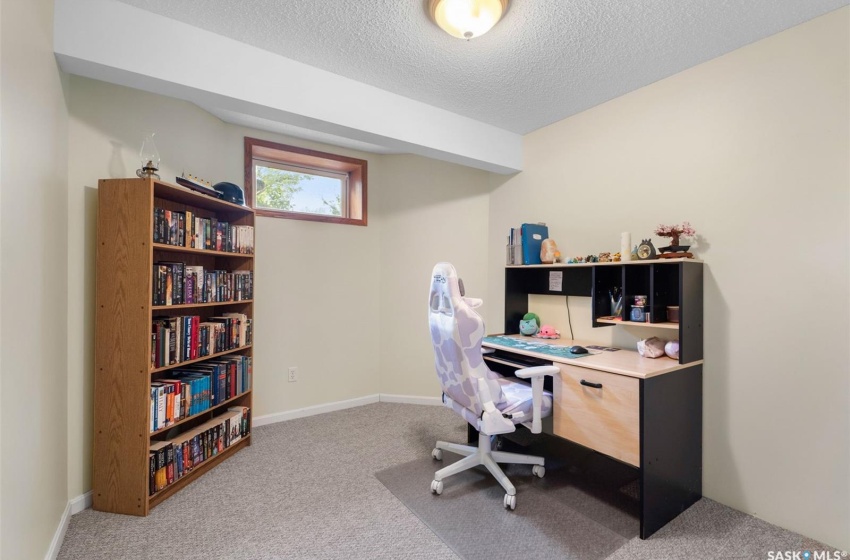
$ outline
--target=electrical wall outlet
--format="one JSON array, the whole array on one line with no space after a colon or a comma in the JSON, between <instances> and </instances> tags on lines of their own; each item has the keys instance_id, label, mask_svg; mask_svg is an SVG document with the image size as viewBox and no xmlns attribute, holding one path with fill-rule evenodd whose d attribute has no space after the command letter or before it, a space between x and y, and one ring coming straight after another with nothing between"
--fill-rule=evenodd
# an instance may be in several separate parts
<instances>
[{"instance_id":1,"label":"electrical wall outlet","mask_svg":"<svg viewBox=\"0 0 850 560\"><path fill-rule=\"evenodd\" d=\"M288 381L291 382L296 382L297 380L297 368L295 367L289 367L288 370Z\"/></svg>"}]
</instances>

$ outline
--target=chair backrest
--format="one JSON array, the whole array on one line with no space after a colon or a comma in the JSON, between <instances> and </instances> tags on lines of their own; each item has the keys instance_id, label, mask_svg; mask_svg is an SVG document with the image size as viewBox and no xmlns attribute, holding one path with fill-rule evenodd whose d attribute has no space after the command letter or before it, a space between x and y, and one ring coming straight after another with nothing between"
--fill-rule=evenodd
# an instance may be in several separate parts
<instances>
[{"instance_id":1,"label":"chair backrest","mask_svg":"<svg viewBox=\"0 0 850 560\"><path fill-rule=\"evenodd\" d=\"M437 263L432 272L429 302L429 320L431 337L435 355L435 365L443 392L457 404L470 410L478 417L482 411L478 397L478 379L486 379L495 404L505 401L499 384L495 380L498 376L489 370L484 362L481 352L481 343L485 333L483 320L463 299L456 270L450 263Z\"/></svg>"}]
</instances>

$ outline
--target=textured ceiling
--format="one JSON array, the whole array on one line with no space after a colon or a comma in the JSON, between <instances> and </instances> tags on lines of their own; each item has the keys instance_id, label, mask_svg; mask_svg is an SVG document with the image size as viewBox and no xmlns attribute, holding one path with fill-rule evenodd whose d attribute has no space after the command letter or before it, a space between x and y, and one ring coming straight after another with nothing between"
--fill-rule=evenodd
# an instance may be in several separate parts
<instances>
[{"instance_id":1,"label":"textured ceiling","mask_svg":"<svg viewBox=\"0 0 850 560\"><path fill-rule=\"evenodd\" d=\"M521 134L531 131L850 3L842 0L513 0L504 20L486 35L468 42L450 37L429 21L424 0L146 0L120 0L127 3L352 79Z\"/></svg>"}]
</instances>

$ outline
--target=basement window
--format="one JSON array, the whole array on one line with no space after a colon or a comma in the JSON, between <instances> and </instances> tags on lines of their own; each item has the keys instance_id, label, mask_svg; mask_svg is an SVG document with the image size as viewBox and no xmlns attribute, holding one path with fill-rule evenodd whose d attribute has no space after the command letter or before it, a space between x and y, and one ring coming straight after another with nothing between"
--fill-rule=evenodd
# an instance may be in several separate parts
<instances>
[{"instance_id":1,"label":"basement window","mask_svg":"<svg viewBox=\"0 0 850 560\"><path fill-rule=\"evenodd\" d=\"M367 226L367 201L366 192L367 162L363 160L245 137L245 168L246 202L261 216Z\"/></svg>"}]
</instances>

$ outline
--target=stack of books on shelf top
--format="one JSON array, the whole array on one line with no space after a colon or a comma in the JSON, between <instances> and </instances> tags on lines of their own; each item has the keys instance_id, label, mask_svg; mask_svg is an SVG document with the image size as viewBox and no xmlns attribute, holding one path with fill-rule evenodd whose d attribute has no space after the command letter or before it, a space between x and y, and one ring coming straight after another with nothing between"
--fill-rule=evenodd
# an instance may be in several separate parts
<instances>
[{"instance_id":1,"label":"stack of books on shelf top","mask_svg":"<svg viewBox=\"0 0 850 560\"><path fill-rule=\"evenodd\" d=\"M250 407L236 406L229 408L227 412L208 421L169 440L151 442L149 454L149 495L152 496L177 481L207 460L219 454L249 435L250 431Z\"/></svg>"},{"instance_id":2,"label":"stack of books on shelf top","mask_svg":"<svg viewBox=\"0 0 850 560\"><path fill-rule=\"evenodd\" d=\"M154 217L153 242L158 243L189 248L245 254L254 254L254 226L240 225L234 225L214 218L205 218L194 215L191 211L181 212L154 207Z\"/></svg>"},{"instance_id":3,"label":"stack of books on shelf top","mask_svg":"<svg viewBox=\"0 0 850 560\"><path fill-rule=\"evenodd\" d=\"M519 228L512 228L507 238L506 253L506 265L528 265L541 264L540 256L540 252L543 240L548 239L548 227L543 223L531 224L525 223Z\"/></svg>"},{"instance_id":4,"label":"stack of books on shelf top","mask_svg":"<svg viewBox=\"0 0 850 560\"><path fill-rule=\"evenodd\" d=\"M253 271L243 271L205 270L203 266L191 266L181 262L163 262L153 264L153 305L175 305L249 300L253 298Z\"/></svg>"},{"instance_id":5,"label":"stack of books on shelf top","mask_svg":"<svg viewBox=\"0 0 850 560\"><path fill-rule=\"evenodd\" d=\"M244 314L236 313L226 313L221 316L210 317L202 321L199 315L168 317L155 317L152 322L151 343L151 364L154 369L168 366L239 348L253 343L252 320Z\"/></svg>"},{"instance_id":6,"label":"stack of books on shelf top","mask_svg":"<svg viewBox=\"0 0 850 560\"><path fill-rule=\"evenodd\" d=\"M184 419L204 412L251 390L252 358L248 356L228 356L217 360L211 360L173 370L167 379L163 378L151 383L150 400L150 431L154 432L167 428Z\"/></svg>"}]
</instances>

